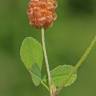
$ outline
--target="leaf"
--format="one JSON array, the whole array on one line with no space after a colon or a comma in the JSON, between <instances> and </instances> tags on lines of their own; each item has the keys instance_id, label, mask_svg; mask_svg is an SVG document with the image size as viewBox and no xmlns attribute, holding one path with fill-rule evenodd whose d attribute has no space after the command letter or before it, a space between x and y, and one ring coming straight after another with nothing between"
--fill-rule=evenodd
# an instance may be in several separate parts
<instances>
[{"instance_id":1,"label":"leaf","mask_svg":"<svg viewBox=\"0 0 96 96\"><path fill-rule=\"evenodd\" d=\"M75 73L73 73L74 67L70 65L59 65L59 66L52 70L51 73L53 81L54 82L56 86L61 88L62 87L66 87L71 85L76 81L77 77L76 71Z\"/></svg>"},{"instance_id":2,"label":"leaf","mask_svg":"<svg viewBox=\"0 0 96 96\"><path fill-rule=\"evenodd\" d=\"M43 52L41 44L36 40L35 39L31 37L26 37L28 38L25 38L22 44L20 51L20 55L23 62L25 66L28 70L29 71L33 72L32 74L31 72L32 78L32 79L34 83L36 86L40 84L40 80L36 77L36 75L40 77L41 78L40 76L41 72L43 57Z\"/></svg>"},{"instance_id":3,"label":"leaf","mask_svg":"<svg viewBox=\"0 0 96 96\"><path fill-rule=\"evenodd\" d=\"M40 84L41 80L41 71L39 67L38 68L37 64L33 64L32 67L31 71L30 72L30 73L32 77L33 83L36 85L34 86L38 86Z\"/></svg>"}]
</instances>

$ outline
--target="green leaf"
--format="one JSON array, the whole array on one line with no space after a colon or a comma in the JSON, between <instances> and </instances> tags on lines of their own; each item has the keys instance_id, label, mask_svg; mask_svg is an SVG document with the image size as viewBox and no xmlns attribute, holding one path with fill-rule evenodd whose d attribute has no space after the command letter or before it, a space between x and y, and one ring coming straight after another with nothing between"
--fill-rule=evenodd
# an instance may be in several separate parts
<instances>
[{"instance_id":1,"label":"green leaf","mask_svg":"<svg viewBox=\"0 0 96 96\"><path fill-rule=\"evenodd\" d=\"M30 72L30 73L32 77L33 83L36 85L34 86L38 86L40 84L41 80L41 71L37 64L33 64L32 67L31 71Z\"/></svg>"},{"instance_id":2,"label":"green leaf","mask_svg":"<svg viewBox=\"0 0 96 96\"><path fill-rule=\"evenodd\" d=\"M28 38L25 38L22 44L20 51L20 55L23 62L25 66L28 70L29 71L31 71L32 79L34 83L36 86L40 84L40 80L36 77L40 76L38 77L41 78L40 74L41 76L41 72L43 57L43 52L41 44L36 40L35 39L31 37L26 37Z\"/></svg>"},{"instance_id":3,"label":"green leaf","mask_svg":"<svg viewBox=\"0 0 96 96\"><path fill-rule=\"evenodd\" d=\"M76 81L77 77L76 71L75 73L73 73L74 67L70 65L59 65L59 66L52 70L51 73L53 81L57 87L61 88L62 87L66 87L71 85Z\"/></svg>"}]
</instances>

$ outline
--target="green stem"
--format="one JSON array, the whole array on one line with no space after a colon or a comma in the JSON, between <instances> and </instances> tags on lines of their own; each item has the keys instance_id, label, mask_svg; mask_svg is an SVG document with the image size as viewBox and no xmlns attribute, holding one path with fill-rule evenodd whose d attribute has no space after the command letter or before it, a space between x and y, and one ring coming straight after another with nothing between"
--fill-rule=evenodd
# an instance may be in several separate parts
<instances>
[{"instance_id":1,"label":"green stem","mask_svg":"<svg viewBox=\"0 0 96 96\"><path fill-rule=\"evenodd\" d=\"M60 94L60 91L64 88L64 84L67 83L70 79L73 73L77 71L78 69L83 63L86 59L90 53L93 47L96 42L96 35L91 42L91 43L87 49L86 49L84 53L81 57L80 59L75 66L74 70L71 72L67 80L66 81L66 82L65 81L63 85L62 83L63 86L58 90Z\"/></svg>"},{"instance_id":2,"label":"green stem","mask_svg":"<svg viewBox=\"0 0 96 96\"><path fill-rule=\"evenodd\" d=\"M44 81L42 81L40 77L36 75L31 71L28 71L31 73L35 75L37 79L38 78L40 80L42 85L49 91L49 89L47 85L46 85Z\"/></svg>"},{"instance_id":3,"label":"green stem","mask_svg":"<svg viewBox=\"0 0 96 96\"><path fill-rule=\"evenodd\" d=\"M42 44L44 55L46 67L48 78L49 88L50 92L50 96L52 96L51 87L51 76L49 66L47 54L46 50L45 39L44 31L45 31L43 27L41 30L42 40Z\"/></svg>"},{"instance_id":4,"label":"green stem","mask_svg":"<svg viewBox=\"0 0 96 96\"><path fill-rule=\"evenodd\" d=\"M86 49L84 53L81 57L79 61L77 63L75 67L77 71L78 69L83 63L86 59L90 53L93 47L96 42L96 36L95 36L92 41L88 48Z\"/></svg>"},{"instance_id":5,"label":"green stem","mask_svg":"<svg viewBox=\"0 0 96 96\"><path fill-rule=\"evenodd\" d=\"M41 80L41 84L49 91L49 89L47 85Z\"/></svg>"}]
</instances>

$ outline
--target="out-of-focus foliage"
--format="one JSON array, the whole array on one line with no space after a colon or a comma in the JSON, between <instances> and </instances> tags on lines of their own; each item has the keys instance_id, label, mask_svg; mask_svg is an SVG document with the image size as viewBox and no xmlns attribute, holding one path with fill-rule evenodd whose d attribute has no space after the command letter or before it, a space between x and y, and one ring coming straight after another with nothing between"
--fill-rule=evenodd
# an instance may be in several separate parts
<instances>
[{"instance_id":1,"label":"out-of-focus foliage","mask_svg":"<svg viewBox=\"0 0 96 96\"><path fill-rule=\"evenodd\" d=\"M45 95L48 96L48 94L45 89L43 89L41 85L38 89L35 87L32 82L29 74L24 66L21 61L19 52L20 50L20 46L24 38L28 36L32 36L41 41L41 37L40 30L34 28L29 25L28 20L26 13L28 0L0 0L0 96L41 96ZM46 34L47 48L50 66L51 68L52 69L60 64L70 64L75 65L78 60L83 53L86 48L90 43L94 35L96 35L96 0L58 0L58 7L57 11L58 17L57 21L54 23L53 27L47 30ZM79 69L79 74L78 79L75 84L74 84L70 87L66 88L60 95L61 96L95 96L96 94L96 78L95 74L96 70L96 46L94 46L94 48L90 55L84 63L84 64L80 70Z\"/></svg>"}]
</instances>

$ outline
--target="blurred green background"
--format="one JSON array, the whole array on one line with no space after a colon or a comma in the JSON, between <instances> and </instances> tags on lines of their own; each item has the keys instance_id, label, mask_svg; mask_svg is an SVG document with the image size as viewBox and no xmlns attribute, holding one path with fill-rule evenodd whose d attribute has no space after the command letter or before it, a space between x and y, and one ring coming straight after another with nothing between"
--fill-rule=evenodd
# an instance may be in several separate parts
<instances>
[{"instance_id":1,"label":"blurred green background","mask_svg":"<svg viewBox=\"0 0 96 96\"><path fill-rule=\"evenodd\" d=\"M0 0L0 96L48 96L48 92L41 86L37 89L33 84L31 80L31 78L23 64L20 59L19 52L20 46L22 42L23 39L28 36L32 36L36 38L36 39L40 41L41 40L40 31L40 30L34 28L29 25L28 20L26 13L28 0ZM70 64L75 65L78 60L90 43L92 39L96 33L96 0L58 0L58 8L57 10L58 18L53 27L48 29L46 33L46 42L49 60L51 69L55 67L60 64ZM82 67L80 69L78 73L78 80L70 87L64 89L60 95L61 96L96 96L96 44Z\"/></svg>"}]
</instances>

